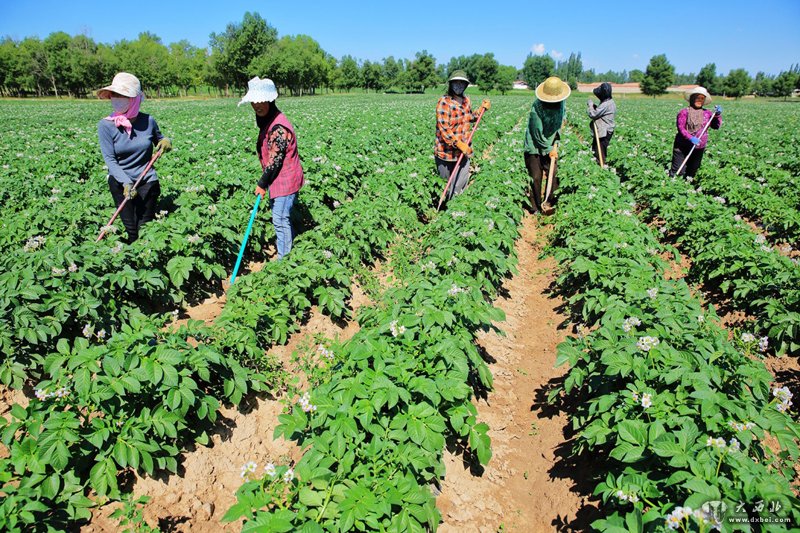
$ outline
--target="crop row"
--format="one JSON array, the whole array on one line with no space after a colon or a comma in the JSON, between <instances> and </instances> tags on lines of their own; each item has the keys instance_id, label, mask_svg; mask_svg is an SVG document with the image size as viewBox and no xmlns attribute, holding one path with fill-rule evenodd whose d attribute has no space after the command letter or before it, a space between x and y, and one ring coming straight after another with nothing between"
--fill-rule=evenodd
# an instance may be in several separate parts
<instances>
[{"instance_id":1,"label":"crop row","mask_svg":"<svg viewBox=\"0 0 800 533\"><path fill-rule=\"evenodd\" d=\"M613 172L599 169L585 146L568 134L561 169L564 185L550 248L561 268L557 283L575 318L583 322L582 334L558 345L557 364L570 364L564 384L550 394L551 401L572 406L572 425L578 433L573 448L574 455L591 454L595 494L601 498L603 517L592 524L593 528L609 532L663 531L676 529L701 532L724 526L706 503L722 500L730 511L727 516L759 519L757 501L778 501L780 515L796 523L800 517L800 503L792 490L800 426L790 417L791 391L773 384L773 378L761 362L749 356L757 350L758 338L743 336L730 341L712 307L705 310L684 280L666 280L667 263L662 257L671 251L661 245L652 230L637 215L637 205ZM763 525L769 531L785 530L784 524Z\"/></svg>"},{"instance_id":2,"label":"crop row","mask_svg":"<svg viewBox=\"0 0 800 533\"><path fill-rule=\"evenodd\" d=\"M666 161L655 161L641 154L642 145L628 136L614 137L616 148L610 155L611 162L626 181L626 185L643 206L650 220L657 218L662 222L661 237L677 243L692 261L689 273L690 278L704 282L709 289L718 289L734 306L755 316L759 327L770 339L777 351L794 353L800 350L800 268L796 261L782 255L774 248L767 245L765 237L755 234L751 229L722 198L704 194L683 178L668 178L665 171ZM705 161L700 173L706 171Z\"/></svg>"},{"instance_id":3,"label":"crop row","mask_svg":"<svg viewBox=\"0 0 800 533\"><path fill-rule=\"evenodd\" d=\"M346 531L353 530L416 531L435 530L440 519L429 485L445 474L441 455L448 439L484 465L492 455L486 425L477 422L472 397L474 388L491 388L491 375L474 342L476 333L504 317L490 303L504 277L514 270L514 247L524 194L524 181L517 170L521 146L519 129L512 127L524 110L521 105L493 127L508 134L495 144L490 160L482 160L473 184L413 239L422 249L412 268L400 274L398 286L387 289L379 301L359 315L360 331L346 344L334 344L319 357L326 374L281 419L275 435L295 439L306 452L296 465L268 465L265 471L254 472L238 492L238 503L225 515L228 520L246 519L244 531ZM484 135L491 135L488 123Z\"/></svg>"},{"instance_id":4,"label":"crop row","mask_svg":"<svg viewBox=\"0 0 800 533\"><path fill-rule=\"evenodd\" d=\"M299 236L291 256L281 263L268 263L261 272L241 277L229 295L229 303L219 321L210 328L193 322L174 333L161 331L163 320L136 316L105 339L58 341L57 350L44 357L43 368L48 377L37 385L37 398L25 409L15 406L12 419L3 432L3 442L9 447L11 458L2 461L3 491L9 496L0 511L0 523L10 526L23 524L55 527L87 518L92 501L85 496L90 492L115 498L120 497L116 476L127 468L151 475L156 471L177 469L176 457L190 441L207 442L206 429L214 422L220 403L238 403L249 390L265 389L272 378L254 371L271 369L262 351L273 343L283 342L314 301L332 315L343 315L353 269L362 262L370 263L392 239L393 232L419 219L434 197L438 186L426 161L407 156L399 162L386 161L339 202L331 205L330 214L313 229ZM405 134L412 138L423 121L409 123ZM420 149L414 142L405 142L405 155Z\"/></svg>"},{"instance_id":5,"label":"crop row","mask_svg":"<svg viewBox=\"0 0 800 533\"><path fill-rule=\"evenodd\" d=\"M248 148L256 143L251 114L231 117L232 112L207 103L204 115L217 124L229 123L231 132L200 130L203 123L182 109L166 116L176 122L167 127L184 133L175 140L176 149L158 162L164 187L163 216L145 227L141 240L125 246L113 235L97 245L91 241L109 213L103 178L80 184L85 178L72 167L96 165L96 147L84 128L69 148L74 152L81 145L82 157L67 158L72 174L59 175L57 201L28 207L6 218L4 230L8 246L0 258L4 273L0 277L0 345L6 355L0 369L0 382L19 387L28 375L39 376L45 355L54 350L59 340L84 336L87 324L93 332L113 333L134 316L167 310L188 295L198 297L213 289L230 269L252 199L250 176L258 175L256 162ZM398 124L390 130L383 124L359 120L365 113L341 109L338 115L324 112L320 102L298 113L299 132L317 122L304 141L310 152L321 155L305 160L308 182L298 205L298 224L304 231L331 219L333 210L364 189L363 178L387 163L399 162L427 148L423 118L424 107L405 104L386 106L385 116ZM14 201L24 205L28 188L48 186L49 178L35 175L37 160L33 160L29 169L18 163L1 178L7 193L20 195ZM273 235L271 223L256 224L249 247L258 254ZM92 175L100 174L100 168L93 168Z\"/></svg>"}]
</instances>

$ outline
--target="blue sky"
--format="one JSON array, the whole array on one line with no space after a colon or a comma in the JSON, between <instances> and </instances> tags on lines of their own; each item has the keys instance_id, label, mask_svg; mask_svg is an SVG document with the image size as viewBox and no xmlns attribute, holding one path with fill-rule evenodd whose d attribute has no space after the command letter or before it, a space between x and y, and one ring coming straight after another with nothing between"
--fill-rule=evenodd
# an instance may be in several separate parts
<instances>
[{"instance_id":1,"label":"blue sky","mask_svg":"<svg viewBox=\"0 0 800 533\"><path fill-rule=\"evenodd\" d=\"M18 39L35 34L42 38L54 31L88 34L97 41L110 43L123 39L135 39L139 32L150 31L161 37L165 45L184 38L198 46L208 46L209 33L224 31L227 22L240 22L245 11L259 12L281 35L308 34L317 40L325 50L337 57L348 53L360 59L379 60L387 56L408 57L425 48L443 63L453 56L492 52L501 63L520 67L531 50L566 58L570 52L582 52L584 67L599 71L645 68L651 56L664 52L679 73L697 72L704 64L715 61L718 73L725 74L732 68L746 68L752 75L760 70L774 74L800 61L800 0L760 0L756 2L707 0L700 2L594 1L522 0L442 2L410 0L400 2L362 1L278 1L244 2L237 0L163 0L159 2L117 2L89 0L0 0L0 35Z\"/></svg>"}]
</instances>

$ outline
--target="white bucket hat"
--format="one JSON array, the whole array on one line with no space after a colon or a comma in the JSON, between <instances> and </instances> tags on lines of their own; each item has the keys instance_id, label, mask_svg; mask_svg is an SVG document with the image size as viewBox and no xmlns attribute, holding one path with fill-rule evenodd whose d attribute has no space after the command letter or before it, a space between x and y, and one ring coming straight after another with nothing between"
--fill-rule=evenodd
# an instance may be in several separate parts
<instances>
[{"instance_id":1,"label":"white bucket hat","mask_svg":"<svg viewBox=\"0 0 800 533\"><path fill-rule=\"evenodd\" d=\"M257 76L248 81L248 90L247 92L237 106L240 106L245 103L250 103L273 102L279 96L275 85L271 79L261 79Z\"/></svg>"},{"instance_id":2,"label":"white bucket hat","mask_svg":"<svg viewBox=\"0 0 800 533\"><path fill-rule=\"evenodd\" d=\"M109 99L113 93L132 98L136 97L142 92L140 81L134 75L124 72L120 72L115 75L111 84L96 91L96 95L102 99Z\"/></svg>"},{"instance_id":3,"label":"white bucket hat","mask_svg":"<svg viewBox=\"0 0 800 533\"><path fill-rule=\"evenodd\" d=\"M705 104L710 104L712 100L711 96L705 88L701 86L696 87L685 92L685 99L691 103L691 99L693 95L700 94L705 96Z\"/></svg>"}]
</instances>

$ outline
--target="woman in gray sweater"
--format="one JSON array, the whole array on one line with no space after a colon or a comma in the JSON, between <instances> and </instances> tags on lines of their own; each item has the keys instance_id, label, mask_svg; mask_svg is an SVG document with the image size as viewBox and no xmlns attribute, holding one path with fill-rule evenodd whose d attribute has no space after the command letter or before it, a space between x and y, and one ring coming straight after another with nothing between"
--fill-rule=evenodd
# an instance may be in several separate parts
<instances>
[{"instance_id":1,"label":"woman in gray sweater","mask_svg":"<svg viewBox=\"0 0 800 533\"><path fill-rule=\"evenodd\" d=\"M152 158L154 143L157 150L167 151L171 149L171 141L162 135L154 118L147 114L138 112L144 98L139 80L132 74L121 72L114 77L112 84L96 91L100 99L110 99L114 112L98 122L98 134L101 151L108 168L108 184L117 207L127 198L129 199L120 215L127 233L127 243L138 240L140 227L154 218L160 190L157 174L152 166L136 190L132 190L133 185Z\"/></svg>"},{"instance_id":2,"label":"woman in gray sweater","mask_svg":"<svg viewBox=\"0 0 800 533\"><path fill-rule=\"evenodd\" d=\"M615 125L616 104L612 98L612 88L609 83L604 82L593 90L594 95L600 100L600 104L595 104L590 97L588 101L588 106L587 113L592 122L592 133L593 139L592 147L599 164L601 161L598 151L598 143L602 152L602 160L604 163L607 159L607 149L614 131Z\"/></svg>"}]
</instances>

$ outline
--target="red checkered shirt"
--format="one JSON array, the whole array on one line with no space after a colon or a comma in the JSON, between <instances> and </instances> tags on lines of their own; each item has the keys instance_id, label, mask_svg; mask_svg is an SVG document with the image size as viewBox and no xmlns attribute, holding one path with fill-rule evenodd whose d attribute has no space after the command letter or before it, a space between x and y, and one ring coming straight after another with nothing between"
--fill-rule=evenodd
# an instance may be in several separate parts
<instances>
[{"instance_id":1,"label":"red checkered shirt","mask_svg":"<svg viewBox=\"0 0 800 533\"><path fill-rule=\"evenodd\" d=\"M439 99L436 110L436 133L435 154L437 158L447 161L457 161L460 152L456 146L458 139L466 142L470 132L470 123L476 121L478 117L478 112L473 112L469 97L464 96L461 104L456 98L446 94Z\"/></svg>"}]
</instances>

